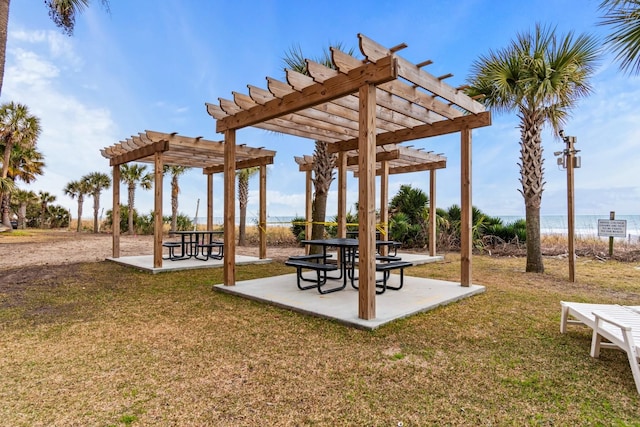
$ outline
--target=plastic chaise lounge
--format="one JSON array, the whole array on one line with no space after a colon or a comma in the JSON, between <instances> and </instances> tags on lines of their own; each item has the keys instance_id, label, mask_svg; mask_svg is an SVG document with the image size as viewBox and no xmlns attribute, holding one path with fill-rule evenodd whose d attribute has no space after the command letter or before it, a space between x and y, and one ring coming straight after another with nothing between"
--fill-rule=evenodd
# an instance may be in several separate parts
<instances>
[{"instance_id":1,"label":"plastic chaise lounge","mask_svg":"<svg viewBox=\"0 0 640 427\"><path fill-rule=\"evenodd\" d=\"M640 395L640 306L626 306L606 304L595 304L567 302L561 301L561 323L560 327L561 333L566 332L566 327L568 323L584 325L590 327L593 331L590 355L595 358L599 357L601 348L619 349L627 353L637 391Z\"/></svg>"}]
</instances>

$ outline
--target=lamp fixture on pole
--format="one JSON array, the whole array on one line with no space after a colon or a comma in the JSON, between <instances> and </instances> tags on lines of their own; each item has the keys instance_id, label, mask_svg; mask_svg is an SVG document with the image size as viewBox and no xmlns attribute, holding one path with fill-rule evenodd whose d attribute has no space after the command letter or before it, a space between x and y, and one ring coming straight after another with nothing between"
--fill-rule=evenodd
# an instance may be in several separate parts
<instances>
[{"instance_id":1,"label":"lamp fixture on pole","mask_svg":"<svg viewBox=\"0 0 640 427\"><path fill-rule=\"evenodd\" d=\"M567 197L568 219L568 238L569 280L575 283L575 249L574 245L575 241L574 208L574 169L581 167L581 158L575 154L581 150L576 150L574 146L577 140L576 136L565 136L563 130L559 130L559 134L566 146L564 150L553 153L557 157L557 164L567 171Z\"/></svg>"}]
</instances>

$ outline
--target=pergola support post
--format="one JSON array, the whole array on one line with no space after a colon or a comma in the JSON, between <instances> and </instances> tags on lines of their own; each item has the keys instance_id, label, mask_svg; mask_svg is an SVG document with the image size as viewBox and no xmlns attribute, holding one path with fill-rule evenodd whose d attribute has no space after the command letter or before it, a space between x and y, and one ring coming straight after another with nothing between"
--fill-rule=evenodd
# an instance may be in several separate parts
<instances>
[{"instance_id":1,"label":"pergola support post","mask_svg":"<svg viewBox=\"0 0 640 427\"><path fill-rule=\"evenodd\" d=\"M213 173L208 173L207 175L207 230L213 230Z\"/></svg>"},{"instance_id":2,"label":"pergola support post","mask_svg":"<svg viewBox=\"0 0 640 427\"><path fill-rule=\"evenodd\" d=\"M160 151L156 151L154 157L154 191L155 189L154 201L154 268L162 268L162 247L163 225L163 213L162 209L163 199L163 153Z\"/></svg>"},{"instance_id":3,"label":"pergola support post","mask_svg":"<svg viewBox=\"0 0 640 427\"><path fill-rule=\"evenodd\" d=\"M120 183L121 177L120 164L113 165L113 183L112 206L112 258L120 258L120 220L119 222L120 214Z\"/></svg>"},{"instance_id":4,"label":"pergola support post","mask_svg":"<svg viewBox=\"0 0 640 427\"><path fill-rule=\"evenodd\" d=\"M376 150L376 87L372 84L367 84L360 87L359 92L359 197L359 307L358 312L359 318L367 320L374 319L376 314L375 241L375 184L376 172L375 168Z\"/></svg>"},{"instance_id":5,"label":"pergola support post","mask_svg":"<svg viewBox=\"0 0 640 427\"><path fill-rule=\"evenodd\" d=\"M429 193L429 255L432 257L436 256L436 241L437 237L436 228L436 215L437 217L436 208L436 169L429 170L430 175L429 188L430 188Z\"/></svg>"},{"instance_id":6,"label":"pergola support post","mask_svg":"<svg viewBox=\"0 0 640 427\"><path fill-rule=\"evenodd\" d=\"M388 222L389 218L388 211L388 191L389 169L389 161L381 161L380 186L380 206L381 240L388 241L389 239L388 233L389 231ZM380 249L382 255L388 255L388 246L382 246Z\"/></svg>"},{"instance_id":7,"label":"pergola support post","mask_svg":"<svg viewBox=\"0 0 640 427\"><path fill-rule=\"evenodd\" d=\"M472 194L472 144L471 131L468 127L461 130L461 232L461 285L467 287L471 285L472 279Z\"/></svg>"},{"instance_id":8,"label":"pergola support post","mask_svg":"<svg viewBox=\"0 0 640 427\"><path fill-rule=\"evenodd\" d=\"M225 131L224 162L224 246L225 250L224 263L224 286L235 286L235 255L236 251L235 244L235 175L236 133L235 129L230 129Z\"/></svg>"},{"instance_id":9,"label":"pergola support post","mask_svg":"<svg viewBox=\"0 0 640 427\"><path fill-rule=\"evenodd\" d=\"M265 165L260 165L259 202L260 207L259 214L259 259L266 259L267 228L267 216L266 193L266 187L267 169Z\"/></svg>"},{"instance_id":10,"label":"pergola support post","mask_svg":"<svg viewBox=\"0 0 640 427\"><path fill-rule=\"evenodd\" d=\"M306 172L306 188L305 211L305 239L311 239L312 231L312 171L310 170ZM306 253L309 254L310 249L309 245L306 245Z\"/></svg>"}]
</instances>

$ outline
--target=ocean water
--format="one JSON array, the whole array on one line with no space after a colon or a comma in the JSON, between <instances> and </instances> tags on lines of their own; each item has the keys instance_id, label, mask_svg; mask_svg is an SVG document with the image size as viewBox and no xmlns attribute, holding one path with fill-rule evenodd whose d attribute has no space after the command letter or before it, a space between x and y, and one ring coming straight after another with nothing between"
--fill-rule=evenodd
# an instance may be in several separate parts
<instances>
[{"instance_id":1,"label":"ocean water","mask_svg":"<svg viewBox=\"0 0 640 427\"><path fill-rule=\"evenodd\" d=\"M601 219L609 220L609 214L603 215L576 215L574 221L574 227L576 236L581 237L593 237L598 235L598 220ZM540 217L541 227L542 234L566 234L568 231L568 219L566 215L544 215ZM616 215L616 220L626 220L627 226L627 238L637 241L640 237L640 215ZM511 223L524 217L517 216L499 216L502 220L504 224Z\"/></svg>"},{"instance_id":2,"label":"ocean water","mask_svg":"<svg viewBox=\"0 0 640 427\"><path fill-rule=\"evenodd\" d=\"M574 225L576 236L581 237L593 237L597 236L598 230L598 219L609 219L609 213L601 215L576 215ZM544 234L566 234L568 231L568 223L566 215L543 215L541 218L541 232ZM627 224L627 238L636 241L640 240L640 215L617 215L615 220L626 220ZM268 216L267 221L268 226L280 226L289 227L293 218L292 216ZM525 218L520 216L497 216L506 224ZM247 225L253 225L257 223L257 217L247 217ZM214 224L223 224L223 217L214 217ZM198 217L198 224L206 223L206 218ZM237 218L236 223L240 222Z\"/></svg>"}]
</instances>

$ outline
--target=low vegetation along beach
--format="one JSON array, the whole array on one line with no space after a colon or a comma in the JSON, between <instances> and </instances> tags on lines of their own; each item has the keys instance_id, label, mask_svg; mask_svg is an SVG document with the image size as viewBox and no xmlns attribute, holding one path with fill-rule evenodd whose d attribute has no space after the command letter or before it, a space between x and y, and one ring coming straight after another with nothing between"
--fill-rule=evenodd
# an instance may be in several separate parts
<instances>
[{"instance_id":1,"label":"low vegetation along beach","mask_svg":"<svg viewBox=\"0 0 640 427\"><path fill-rule=\"evenodd\" d=\"M567 261L563 256L546 256L544 274L524 273L524 257L474 255L473 282L486 286L486 293L367 332L214 291L211 286L222 282L222 268L151 275L101 260L110 249L111 236L29 231L0 235L3 252L0 280L0 378L0 424L16 426L47 425L198 425L637 425L640 418L639 399L625 353L604 349L599 360L589 357L591 335L588 329L572 326L568 334L559 334L560 300L640 305L640 269L637 262L622 262L585 256L578 258L575 284L567 281ZM460 269L458 254L447 253L443 262L410 268L407 275L458 281ZM238 280L292 273L280 260L267 265L237 266ZM139 250L149 243L148 236L123 236L123 251ZM20 263L31 256L46 262ZM80 252L93 259L77 258ZM270 248L270 256L282 249Z\"/></svg>"}]
</instances>

